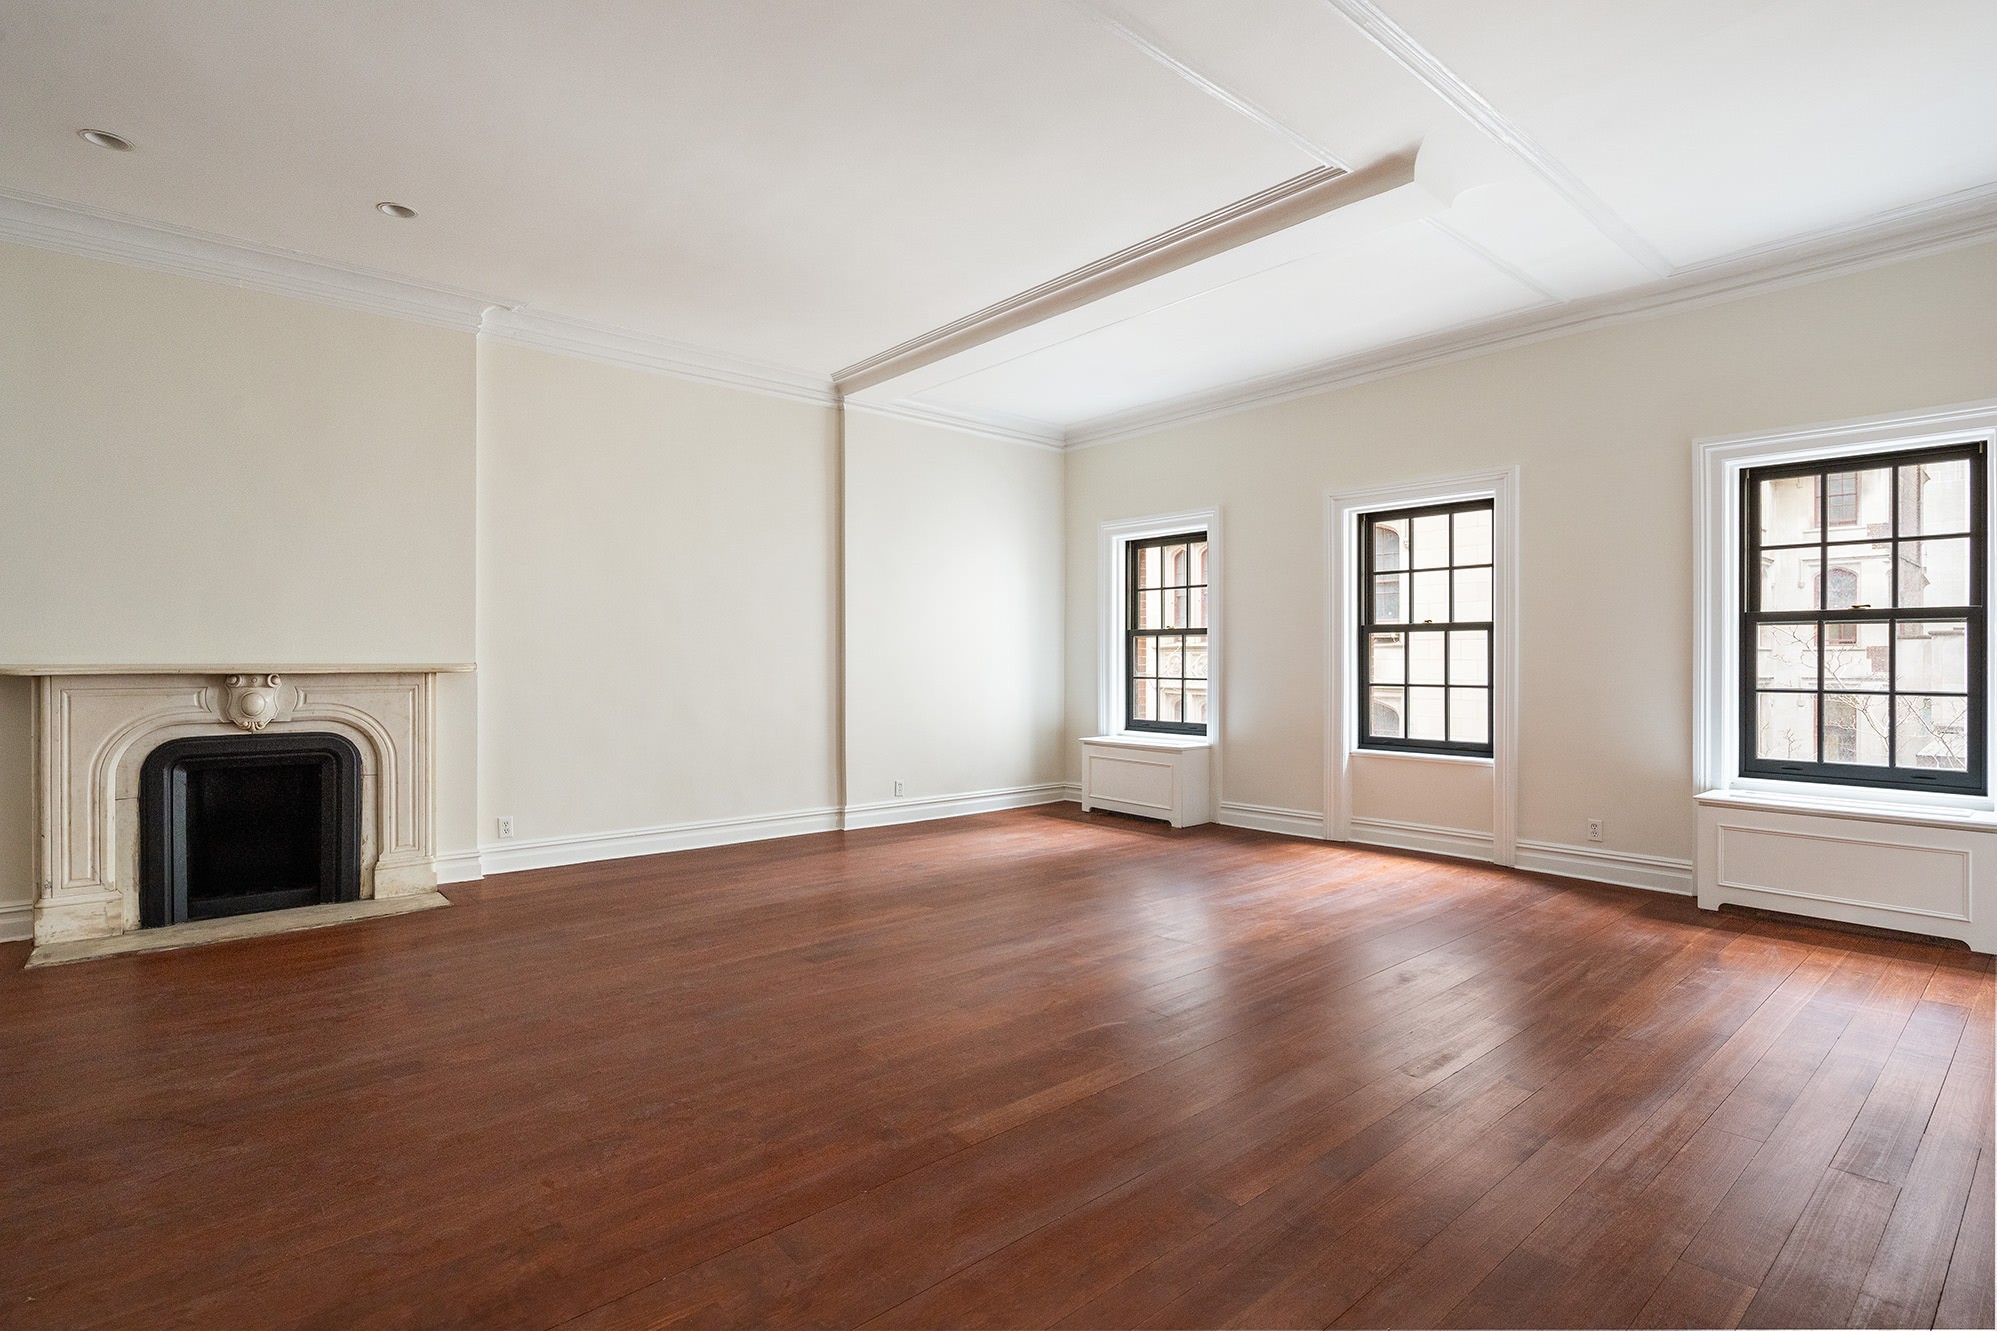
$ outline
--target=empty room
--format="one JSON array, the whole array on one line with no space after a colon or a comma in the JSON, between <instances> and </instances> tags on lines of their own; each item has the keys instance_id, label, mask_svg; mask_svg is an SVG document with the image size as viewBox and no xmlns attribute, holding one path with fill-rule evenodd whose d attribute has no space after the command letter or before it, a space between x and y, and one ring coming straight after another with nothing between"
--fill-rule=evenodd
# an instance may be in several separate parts
<instances>
[{"instance_id":1,"label":"empty room","mask_svg":"<svg viewBox=\"0 0 1997 1331\"><path fill-rule=\"evenodd\" d=\"M1993 1327L1997 755L1991 745L1997 330L1997 7L1984 0L1524 0L483 0L0 0L0 1326L21 1331L745 1327Z\"/></svg>"}]
</instances>

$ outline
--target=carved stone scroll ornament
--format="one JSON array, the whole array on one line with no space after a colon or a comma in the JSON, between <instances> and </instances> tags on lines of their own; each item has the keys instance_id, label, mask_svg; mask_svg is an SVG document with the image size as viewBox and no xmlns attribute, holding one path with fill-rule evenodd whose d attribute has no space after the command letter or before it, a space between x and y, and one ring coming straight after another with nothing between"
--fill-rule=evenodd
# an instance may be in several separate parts
<instances>
[{"instance_id":1,"label":"carved stone scroll ornament","mask_svg":"<svg viewBox=\"0 0 1997 1331\"><path fill-rule=\"evenodd\" d=\"M227 688L221 711L223 718L250 732L259 732L279 717L281 678L275 674L239 674L227 676L224 681Z\"/></svg>"}]
</instances>

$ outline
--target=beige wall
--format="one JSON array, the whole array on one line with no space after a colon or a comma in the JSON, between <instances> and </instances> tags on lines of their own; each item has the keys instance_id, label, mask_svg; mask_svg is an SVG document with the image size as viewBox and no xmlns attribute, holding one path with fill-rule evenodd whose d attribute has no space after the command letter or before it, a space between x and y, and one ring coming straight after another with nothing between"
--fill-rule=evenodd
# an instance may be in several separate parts
<instances>
[{"instance_id":1,"label":"beige wall","mask_svg":"<svg viewBox=\"0 0 1997 1331\"><path fill-rule=\"evenodd\" d=\"M470 661L474 648L472 335L46 251L0 245L0 664L168 664ZM28 684L0 680L0 910L30 901ZM440 792L444 846L467 829L475 792L445 775Z\"/></svg>"},{"instance_id":2,"label":"beige wall","mask_svg":"<svg viewBox=\"0 0 1997 1331\"><path fill-rule=\"evenodd\" d=\"M1997 395L1997 246L1983 246L1674 316L1573 336L1065 456L855 412L843 444L831 409L488 343L457 333L99 262L0 246L0 661L478 660L479 674L443 685L440 850L496 845L492 819L511 814L522 843L835 808L892 803L895 779L911 801L1075 779L1075 738L1096 728L1096 536L1099 522L1219 504L1225 517L1225 801L1316 811L1322 808L1324 494L1516 463L1522 470L1521 836L1579 844L1587 817L1606 819L1608 849L1678 857L1690 853L1690 440ZM0 913L29 899L27 685L0 679ZM1483 830L1478 776L1381 769L1358 791L1360 816Z\"/></svg>"},{"instance_id":3,"label":"beige wall","mask_svg":"<svg viewBox=\"0 0 1997 1331\"><path fill-rule=\"evenodd\" d=\"M847 802L862 807L893 801L895 780L911 800L1059 783L1063 778L1060 735L1062 720L1063 457L1055 452L855 410L847 414L845 429L845 661Z\"/></svg>"},{"instance_id":4,"label":"beige wall","mask_svg":"<svg viewBox=\"0 0 1997 1331\"><path fill-rule=\"evenodd\" d=\"M485 341L479 346L479 715L480 842L495 844L495 818L513 816L519 842L658 828L691 822L829 809L835 805L836 422L832 410Z\"/></svg>"},{"instance_id":5,"label":"beige wall","mask_svg":"<svg viewBox=\"0 0 1997 1331\"><path fill-rule=\"evenodd\" d=\"M0 663L209 663L235 660L467 662L473 650L472 382L475 344L472 335L50 252L0 246L0 434L7 456L0 497Z\"/></svg>"},{"instance_id":6,"label":"beige wall","mask_svg":"<svg viewBox=\"0 0 1997 1331\"><path fill-rule=\"evenodd\" d=\"M1311 811L1323 810L1325 497L1328 493L1518 464L1521 469L1520 837L1581 845L1588 817L1605 819L1605 849L1681 858L1691 856L1692 439L1997 396L1997 246L1984 245L1685 313L1592 331L1070 454L1068 476L1068 548L1092 551L1101 521L1220 504L1226 529L1224 800ZM1068 566L1068 767L1079 775L1073 740L1095 728L1095 561L1077 558ZM1366 791L1366 815L1465 828L1462 795L1435 797L1402 776L1384 777Z\"/></svg>"}]
</instances>

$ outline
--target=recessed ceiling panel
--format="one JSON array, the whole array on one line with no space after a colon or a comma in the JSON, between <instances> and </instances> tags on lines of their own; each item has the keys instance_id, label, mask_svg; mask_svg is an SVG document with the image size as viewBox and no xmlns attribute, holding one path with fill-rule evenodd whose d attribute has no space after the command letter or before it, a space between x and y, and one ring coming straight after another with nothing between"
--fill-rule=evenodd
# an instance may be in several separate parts
<instances>
[{"instance_id":1,"label":"recessed ceiling panel","mask_svg":"<svg viewBox=\"0 0 1997 1331\"><path fill-rule=\"evenodd\" d=\"M1564 300L1583 299L1654 280L1654 275L1611 240L1545 182L1532 176L1515 176L1496 183L1476 187L1458 195L1437 222L1548 297Z\"/></svg>"},{"instance_id":2,"label":"recessed ceiling panel","mask_svg":"<svg viewBox=\"0 0 1997 1331\"><path fill-rule=\"evenodd\" d=\"M1322 0L1124 0L1081 0L1088 8L1126 26L1131 35L1191 64L1202 74L1352 168L1417 147L1433 127L1455 116L1449 106Z\"/></svg>"},{"instance_id":3,"label":"recessed ceiling panel","mask_svg":"<svg viewBox=\"0 0 1997 1331\"><path fill-rule=\"evenodd\" d=\"M265 0L12 0L0 22L0 187L176 224L819 371L843 365L1318 164L1059 0L957 5L924 0L673 0L614 0L273 4ZM124 134L137 151L113 154L76 138L83 126ZM374 211L383 199L412 205L419 217L397 221Z\"/></svg>"},{"instance_id":4,"label":"recessed ceiling panel","mask_svg":"<svg viewBox=\"0 0 1997 1331\"><path fill-rule=\"evenodd\" d=\"M1425 222L1386 231L1116 323L925 392L918 400L961 411L1002 410L1066 425L1362 352L1385 344L1475 322L1538 303L1538 296Z\"/></svg>"},{"instance_id":5,"label":"recessed ceiling panel","mask_svg":"<svg viewBox=\"0 0 1997 1331\"><path fill-rule=\"evenodd\" d=\"M1997 85L1988 68L1997 47L1997 5L1985 0L1915 0L1887 5L1841 0L1700 0L1604 5L1584 0L1546 0L1525 10L1464 0L1388 0L1383 8L1470 86L1497 106L1634 229L1682 267L1863 219L1997 180Z\"/></svg>"}]
</instances>

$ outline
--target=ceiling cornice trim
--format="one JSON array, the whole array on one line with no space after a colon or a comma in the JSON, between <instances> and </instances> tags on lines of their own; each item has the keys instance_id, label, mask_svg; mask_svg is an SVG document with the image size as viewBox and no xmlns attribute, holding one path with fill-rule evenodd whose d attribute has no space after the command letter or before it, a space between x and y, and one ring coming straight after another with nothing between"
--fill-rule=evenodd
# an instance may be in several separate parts
<instances>
[{"instance_id":1,"label":"ceiling cornice trim","mask_svg":"<svg viewBox=\"0 0 1997 1331\"><path fill-rule=\"evenodd\" d=\"M1065 433L1052 423L994 413L970 412L907 400L877 403L847 399L844 404L847 411L895 418L984 437L999 441L1060 452L1066 445Z\"/></svg>"},{"instance_id":2,"label":"ceiling cornice trim","mask_svg":"<svg viewBox=\"0 0 1997 1331\"><path fill-rule=\"evenodd\" d=\"M647 334L534 311L486 296L407 280L252 243L13 191L0 190L0 242L13 243L487 336L497 340L591 360L824 405L837 401L829 376L716 351Z\"/></svg>"},{"instance_id":3,"label":"ceiling cornice trim","mask_svg":"<svg viewBox=\"0 0 1997 1331\"><path fill-rule=\"evenodd\" d=\"M1676 266L1616 213L1575 174L1431 53L1369 0L1325 0L1360 31L1464 117L1518 157L1636 262L1662 278L1676 273Z\"/></svg>"},{"instance_id":4,"label":"ceiling cornice trim","mask_svg":"<svg viewBox=\"0 0 1997 1331\"><path fill-rule=\"evenodd\" d=\"M1408 154L1385 159L1352 173L1319 167L1097 260L833 373L840 391L852 395L994 339L1294 225L1413 182L1415 156Z\"/></svg>"},{"instance_id":5,"label":"ceiling cornice trim","mask_svg":"<svg viewBox=\"0 0 1997 1331\"><path fill-rule=\"evenodd\" d=\"M14 191L0 190L0 241L205 280L463 331L475 330L491 298L311 258L296 253Z\"/></svg>"},{"instance_id":6,"label":"ceiling cornice trim","mask_svg":"<svg viewBox=\"0 0 1997 1331\"><path fill-rule=\"evenodd\" d=\"M1075 424L1066 430L1069 449L1102 445L1574 333L1681 312L1868 269L1997 238L1997 185L1952 194L1934 203L1889 212L1851 226L1827 229L1786 243L1752 248L1682 271L1674 278L1550 309L1538 309L1406 341L1363 354Z\"/></svg>"},{"instance_id":7,"label":"ceiling cornice trim","mask_svg":"<svg viewBox=\"0 0 1997 1331\"><path fill-rule=\"evenodd\" d=\"M633 369L821 405L834 405L838 399L829 376L775 363L741 357L661 337L606 326L525 308L501 305L488 309L478 331L482 339Z\"/></svg>"}]
</instances>

